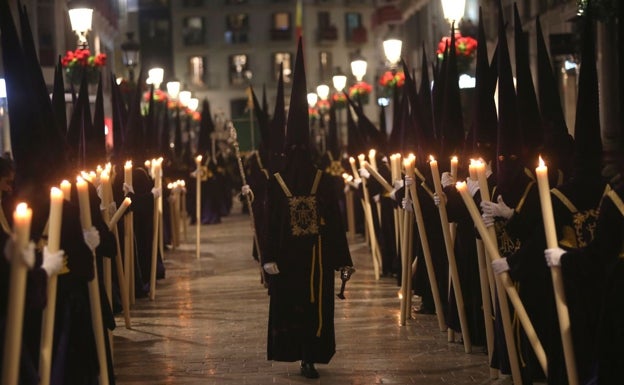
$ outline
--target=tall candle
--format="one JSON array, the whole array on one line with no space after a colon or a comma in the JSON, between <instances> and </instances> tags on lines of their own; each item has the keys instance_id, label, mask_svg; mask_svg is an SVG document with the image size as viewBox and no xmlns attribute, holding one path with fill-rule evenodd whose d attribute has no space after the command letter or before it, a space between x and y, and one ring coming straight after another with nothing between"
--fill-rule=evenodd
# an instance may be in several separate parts
<instances>
[{"instance_id":1,"label":"tall candle","mask_svg":"<svg viewBox=\"0 0 624 385\"><path fill-rule=\"evenodd\" d=\"M359 180L359 174L357 170L354 157L349 157L349 161L352 171L353 176L355 180Z\"/></svg>"},{"instance_id":2,"label":"tall candle","mask_svg":"<svg viewBox=\"0 0 624 385\"><path fill-rule=\"evenodd\" d=\"M110 178L109 174L107 170L103 170L101 174L100 175L100 182L102 186L102 202L104 205L108 205L112 200L112 198L111 191L109 191L110 187Z\"/></svg>"},{"instance_id":3,"label":"tall candle","mask_svg":"<svg viewBox=\"0 0 624 385\"><path fill-rule=\"evenodd\" d=\"M486 169L486 165L480 161L476 161L474 166L474 170L476 173L480 191L482 192L482 200L486 200L483 194L487 195L487 200L489 200L489 187L487 182Z\"/></svg>"},{"instance_id":4,"label":"tall candle","mask_svg":"<svg viewBox=\"0 0 624 385\"><path fill-rule=\"evenodd\" d=\"M475 180L477 180L478 179L475 168L476 162L474 159L470 159L469 168L469 175L470 179Z\"/></svg>"},{"instance_id":5,"label":"tall candle","mask_svg":"<svg viewBox=\"0 0 624 385\"><path fill-rule=\"evenodd\" d=\"M76 185L78 193L81 223L83 229L89 229L92 227L91 214L89 202L88 187L87 182L81 177L77 177Z\"/></svg>"},{"instance_id":6,"label":"tall candle","mask_svg":"<svg viewBox=\"0 0 624 385\"><path fill-rule=\"evenodd\" d=\"M376 161L376 150L372 149L369 150L369 156L368 154L370 164L371 164L374 169L377 170L378 168Z\"/></svg>"},{"instance_id":7,"label":"tall candle","mask_svg":"<svg viewBox=\"0 0 624 385\"><path fill-rule=\"evenodd\" d=\"M452 156L451 160L451 164L450 173L454 181L457 179L458 161L458 157L456 156Z\"/></svg>"},{"instance_id":8,"label":"tall candle","mask_svg":"<svg viewBox=\"0 0 624 385\"><path fill-rule=\"evenodd\" d=\"M440 182L440 176L439 172L438 163L432 155L429 156L430 161L431 162L429 162L436 192L438 192L438 184L440 184L439 190L442 191L441 185Z\"/></svg>"},{"instance_id":9,"label":"tall candle","mask_svg":"<svg viewBox=\"0 0 624 385\"><path fill-rule=\"evenodd\" d=\"M125 165L124 166L124 181L127 185L132 186L132 181L133 183L132 176L132 161L126 161Z\"/></svg>"},{"instance_id":10,"label":"tall candle","mask_svg":"<svg viewBox=\"0 0 624 385\"><path fill-rule=\"evenodd\" d=\"M122 202L120 206L114 214L112 218L110 220L108 224L109 229L112 230L116 224L125 212L126 210L130 205L132 201L129 197L126 197Z\"/></svg>"},{"instance_id":11,"label":"tall candle","mask_svg":"<svg viewBox=\"0 0 624 385\"><path fill-rule=\"evenodd\" d=\"M30 237L30 231L32 216L32 209L27 206L27 204L22 202L17 205L13 215L13 223L14 231L16 238L16 246L15 250L23 250L28 244Z\"/></svg>"},{"instance_id":12,"label":"tall candle","mask_svg":"<svg viewBox=\"0 0 624 385\"><path fill-rule=\"evenodd\" d=\"M48 250L53 253L58 251L60 248L60 240L62 216L62 210L64 198L63 191L53 186L50 191L50 200L51 200L48 224Z\"/></svg>"},{"instance_id":13,"label":"tall candle","mask_svg":"<svg viewBox=\"0 0 624 385\"><path fill-rule=\"evenodd\" d=\"M69 201L70 201L71 193L71 183L67 180L63 180L60 184L60 189L62 190L64 198L65 199Z\"/></svg>"},{"instance_id":14,"label":"tall candle","mask_svg":"<svg viewBox=\"0 0 624 385\"><path fill-rule=\"evenodd\" d=\"M552 248L558 247L558 242L556 232L555 222L553 214L548 175L548 169L540 155L539 160L539 166L535 169L536 173L541 206L547 247Z\"/></svg>"}]
</instances>

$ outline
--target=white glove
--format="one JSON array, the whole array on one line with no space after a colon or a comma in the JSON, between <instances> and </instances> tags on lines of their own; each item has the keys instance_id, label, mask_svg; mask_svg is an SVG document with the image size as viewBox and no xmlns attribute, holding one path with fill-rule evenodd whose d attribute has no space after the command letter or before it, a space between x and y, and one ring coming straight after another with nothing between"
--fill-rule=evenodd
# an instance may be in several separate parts
<instances>
[{"instance_id":1,"label":"white glove","mask_svg":"<svg viewBox=\"0 0 624 385\"><path fill-rule=\"evenodd\" d=\"M434 193L433 196L433 200L436 207L439 207L442 201L442 198L436 193ZM445 204L446 204L446 198L447 197L443 196Z\"/></svg>"},{"instance_id":2,"label":"white glove","mask_svg":"<svg viewBox=\"0 0 624 385\"><path fill-rule=\"evenodd\" d=\"M405 184L404 182L405 187L408 187L414 184L414 181L412 177L406 176L405 177Z\"/></svg>"},{"instance_id":3,"label":"white glove","mask_svg":"<svg viewBox=\"0 0 624 385\"><path fill-rule=\"evenodd\" d=\"M270 275L275 275L280 273L280 272L276 263L274 262L268 262L263 265L263 268L266 273Z\"/></svg>"},{"instance_id":4,"label":"white glove","mask_svg":"<svg viewBox=\"0 0 624 385\"><path fill-rule=\"evenodd\" d=\"M404 184L403 180L399 180L401 179L397 180L394 180L393 183L393 189L396 190L400 190L398 189L403 188Z\"/></svg>"},{"instance_id":5,"label":"white glove","mask_svg":"<svg viewBox=\"0 0 624 385\"><path fill-rule=\"evenodd\" d=\"M135 194L134 193L133 187L124 182L123 185L123 189L124 195L129 195L127 194L131 193Z\"/></svg>"},{"instance_id":6,"label":"white glove","mask_svg":"<svg viewBox=\"0 0 624 385\"><path fill-rule=\"evenodd\" d=\"M395 201L397 200L396 194L398 190L399 189L393 189L389 194L390 198Z\"/></svg>"},{"instance_id":7,"label":"white glove","mask_svg":"<svg viewBox=\"0 0 624 385\"><path fill-rule=\"evenodd\" d=\"M493 217L501 217L507 219L511 218L514 214L514 210L506 205L501 195L499 195L497 199L497 203L485 201L481 201L481 206L483 213L489 215Z\"/></svg>"},{"instance_id":8,"label":"white glove","mask_svg":"<svg viewBox=\"0 0 624 385\"><path fill-rule=\"evenodd\" d=\"M98 184L96 187L97 195L100 199L101 201L103 198L103 184Z\"/></svg>"},{"instance_id":9,"label":"white glove","mask_svg":"<svg viewBox=\"0 0 624 385\"><path fill-rule=\"evenodd\" d=\"M113 200L109 205L107 209L108 209L109 218L112 218L116 212L117 210L116 204Z\"/></svg>"},{"instance_id":10,"label":"white glove","mask_svg":"<svg viewBox=\"0 0 624 385\"><path fill-rule=\"evenodd\" d=\"M471 196L474 197L475 195L479 190L479 184L477 180L474 180L469 177L466 180L466 182L468 190L469 191Z\"/></svg>"},{"instance_id":11,"label":"white glove","mask_svg":"<svg viewBox=\"0 0 624 385\"><path fill-rule=\"evenodd\" d=\"M494 225L495 221L494 217L488 214L482 214L482 218L484 223L486 226L486 227L490 227Z\"/></svg>"},{"instance_id":12,"label":"white glove","mask_svg":"<svg viewBox=\"0 0 624 385\"><path fill-rule=\"evenodd\" d=\"M362 168L359 169L358 172L361 178L369 179L370 177L370 173L367 169L362 167Z\"/></svg>"},{"instance_id":13,"label":"white glove","mask_svg":"<svg viewBox=\"0 0 624 385\"><path fill-rule=\"evenodd\" d=\"M349 184L345 184L344 191L343 189L344 194L347 194L350 190L350 186Z\"/></svg>"},{"instance_id":14,"label":"white glove","mask_svg":"<svg viewBox=\"0 0 624 385\"><path fill-rule=\"evenodd\" d=\"M58 250L57 252L53 253L49 251L48 246L44 246L43 252L43 256L42 269L44 269L49 277L58 274L62 268L64 263L63 258L64 254L64 250Z\"/></svg>"},{"instance_id":15,"label":"white glove","mask_svg":"<svg viewBox=\"0 0 624 385\"><path fill-rule=\"evenodd\" d=\"M373 199L375 203L379 203L380 201L380 194L377 194L373 196Z\"/></svg>"},{"instance_id":16,"label":"white glove","mask_svg":"<svg viewBox=\"0 0 624 385\"><path fill-rule=\"evenodd\" d=\"M441 176L441 184L443 188L450 186L455 184L455 180L452 175L448 172L443 172Z\"/></svg>"},{"instance_id":17,"label":"white glove","mask_svg":"<svg viewBox=\"0 0 624 385\"><path fill-rule=\"evenodd\" d=\"M491 264L493 272L498 275L502 274L502 273L510 270L508 263L506 259L507 258L498 258L500 259L493 260Z\"/></svg>"},{"instance_id":18,"label":"white glove","mask_svg":"<svg viewBox=\"0 0 624 385\"><path fill-rule=\"evenodd\" d=\"M360 185L362 182L363 181L359 178L355 179L354 179L352 183L354 188L354 189L358 189Z\"/></svg>"},{"instance_id":19,"label":"white glove","mask_svg":"<svg viewBox=\"0 0 624 385\"><path fill-rule=\"evenodd\" d=\"M83 236L86 244L87 244L93 253L96 249L100 243L100 235L96 228L94 227L89 228L91 229L84 229L83 232Z\"/></svg>"},{"instance_id":20,"label":"white glove","mask_svg":"<svg viewBox=\"0 0 624 385\"><path fill-rule=\"evenodd\" d=\"M413 208L412 201L410 198L404 197L402 200L401 205L404 210L411 212L413 212Z\"/></svg>"},{"instance_id":21,"label":"white glove","mask_svg":"<svg viewBox=\"0 0 624 385\"><path fill-rule=\"evenodd\" d=\"M162 188L153 187L151 191L154 197L154 199L157 199L161 197L162 195Z\"/></svg>"},{"instance_id":22,"label":"white glove","mask_svg":"<svg viewBox=\"0 0 624 385\"><path fill-rule=\"evenodd\" d=\"M21 250L20 255L23 261L29 269L34 266L35 258L35 245L31 240L25 249ZM7 241L4 251L5 256L6 260L10 263L14 255L15 251L15 237L12 235Z\"/></svg>"},{"instance_id":23,"label":"white glove","mask_svg":"<svg viewBox=\"0 0 624 385\"><path fill-rule=\"evenodd\" d=\"M197 176L197 170L195 170L191 172L190 175L192 178L196 178Z\"/></svg>"},{"instance_id":24,"label":"white glove","mask_svg":"<svg viewBox=\"0 0 624 385\"><path fill-rule=\"evenodd\" d=\"M241 194L244 196L246 196L251 193L251 189L249 185L247 184L246 184L241 187Z\"/></svg>"},{"instance_id":25,"label":"white glove","mask_svg":"<svg viewBox=\"0 0 624 385\"><path fill-rule=\"evenodd\" d=\"M549 248L544 251L546 262L546 264L550 267L561 266L561 262L560 260L562 255L566 253L566 251L560 248Z\"/></svg>"},{"instance_id":26,"label":"white glove","mask_svg":"<svg viewBox=\"0 0 624 385\"><path fill-rule=\"evenodd\" d=\"M383 163L388 164L389 162L387 156L383 156L382 161Z\"/></svg>"}]
</instances>

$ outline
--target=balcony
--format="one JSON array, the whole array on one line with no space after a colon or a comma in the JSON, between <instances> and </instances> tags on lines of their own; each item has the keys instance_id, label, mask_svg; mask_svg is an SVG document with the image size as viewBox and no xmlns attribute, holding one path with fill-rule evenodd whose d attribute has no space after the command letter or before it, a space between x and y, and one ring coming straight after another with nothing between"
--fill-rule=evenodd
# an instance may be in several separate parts
<instances>
[{"instance_id":1,"label":"balcony","mask_svg":"<svg viewBox=\"0 0 624 385\"><path fill-rule=\"evenodd\" d=\"M361 26L356 28L355 28L351 31L351 35L349 39L348 40L349 43L359 44L363 44L367 42L367 30L365 27Z\"/></svg>"},{"instance_id":2,"label":"balcony","mask_svg":"<svg viewBox=\"0 0 624 385\"><path fill-rule=\"evenodd\" d=\"M292 31L289 27L289 29L278 29L272 28L270 31L270 39L273 41L286 41L291 39L292 37Z\"/></svg>"},{"instance_id":3,"label":"balcony","mask_svg":"<svg viewBox=\"0 0 624 385\"><path fill-rule=\"evenodd\" d=\"M336 41L338 38L338 32L336 27L334 26L328 26L320 28L319 28L317 32L318 36L318 40L319 42L323 42Z\"/></svg>"}]
</instances>

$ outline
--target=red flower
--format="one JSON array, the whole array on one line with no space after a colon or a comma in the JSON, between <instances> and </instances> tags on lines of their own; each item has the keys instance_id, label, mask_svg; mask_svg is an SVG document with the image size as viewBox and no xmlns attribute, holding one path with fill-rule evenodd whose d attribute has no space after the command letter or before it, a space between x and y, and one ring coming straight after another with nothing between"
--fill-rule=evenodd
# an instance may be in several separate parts
<instances>
[{"instance_id":1,"label":"red flower","mask_svg":"<svg viewBox=\"0 0 624 385\"><path fill-rule=\"evenodd\" d=\"M75 66L90 67L102 67L106 65L106 60L107 56L103 53L91 56L90 50L86 49L81 49L79 48L74 51L67 51L65 55L61 60L61 63L64 68L71 68Z\"/></svg>"},{"instance_id":2,"label":"red flower","mask_svg":"<svg viewBox=\"0 0 624 385\"><path fill-rule=\"evenodd\" d=\"M477 42L474 38L467 36L462 36L459 32L455 32L455 52L458 57L463 57L471 59L475 56L477 47ZM450 45L451 38L445 35L440 41L436 52L438 57L442 60L446 47Z\"/></svg>"},{"instance_id":3,"label":"red flower","mask_svg":"<svg viewBox=\"0 0 624 385\"><path fill-rule=\"evenodd\" d=\"M362 95L360 96L369 95L372 91L372 87L371 85L367 83L362 81L362 82L357 83L349 88L349 95L350 97L354 97L357 95Z\"/></svg>"},{"instance_id":4,"label":"red flower","mask_svg":"<svg viewBox=\"0 0 624 385\"><path fill-rule=\"evenodd\" d=\"M391 88L395 87L395 86L400 88L404 85L405 79L405 74L401 71L394 74L390 71L386 71L379 79L379 84L384 87Z\"/></svg>"}]
</instances>

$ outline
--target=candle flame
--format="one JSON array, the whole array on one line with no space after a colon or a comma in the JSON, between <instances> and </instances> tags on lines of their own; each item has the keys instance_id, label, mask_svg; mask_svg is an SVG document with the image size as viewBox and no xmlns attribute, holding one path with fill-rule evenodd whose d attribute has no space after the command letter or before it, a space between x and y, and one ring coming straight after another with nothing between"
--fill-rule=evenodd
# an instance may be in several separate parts
<instances>
[{"instance_id":1,"label":"candle flame","mask_svg":"<svg viewBox=\"0 0 624 385\"><path fill-rule=\"evenodd\" d=\"M432 156L434 155L429 155L429 158L430 162L434 162L435 160L436 159Z\"/></svg>"},{"instance_id":2,"label":"candle flame","mask_svg":"<svg viewBox=\"0 0 624 385\"><path fill-rule=\"evenodd\" d=\"M102 166L101 165L97 165L96 167L96 171L98 172L102 172L103 170Z\"/></svg>"},{"instance_id":3,"label":"candle flame","mask_svg":"<svg viewBox=\"0 0 624 385\"><path fill-rule=\"evenodd\" d=\"M361 162L365 160L365 155L363 154L359 154L358 156L358 160Z\"/></svg>"},{"instance_id":4,"label":"candle flame","mask_svg":"<svg viewBox=\"0 0 624 385\"><path fill-rule=\"evenodd\" d=\"M64 186L70 185L70 182L67 180L62 180L61 184L59 185Z\"/></svg>"},{"instance_id":5,"label":"candle flame","mask_svg":"<svg viewBox=\"0 0 624 385\"><path fill-rule=\"evenodd\" d=\"M458 191L463 190L467 189L466 188L466 182L464 182L458 181L456 184L456 188Z\"/></svg>"},{"instance_id":6,"label":"candle flame","mask_svg":"<svg viewBox=\"0 0 624 385\"><path fill-rule=\"evenodd\" d=\"M412 159L408 157L403 159L403 163L404 167L408 168L409 167L412 165Z\"/></svg>"},{"instance_id":7,"label":"candle flame","mask_svg":"<svg viewBox=\"0 0 624 385\"><path fill-rule=\"evenodd\" d=\"M355 163L355 161L354 157L349 157L349 162L351 163Z\"/></svg>"},{"instance_id":8,"label":"candle flame","mask_svg":"<svg viewBox=\"0 0 624 385\"><path fill-rule=\"evenodd\" d=\"M346 180L348 178L349 174L345 173L342 173L343 180L344 178Z\"/></svg>"},{"instance_id":9,"label":"candle flame","mask_svg":"<svg viewBox=\"0 0 624 385\"><path fill-rule=\"evenodd\" d=\"M27 203L23 202L19 202L21 203L18 203L15 210L17 215L22 217L27 215L28 211L30 210L28 207Z\"/></svg>"},{"instance_id":10,"label":"candle flame","mask_svg":"<svg viewBox=\"0 0 624 385\"><path fill-rule=\"evenodd\" d=\"M374 149L370 149L369 152L369 159L375 158L376 152L376 150Z\"/></svg>"},{"instance_id":11,"label":"candle flame","mask_svg":"<svg viewBox=\"0 0 624 385\"><path fill-rule=\"evenodd\" d=\"M168 189L173 189L173 183L168 183L167 186Z\"/></svg>"},{"instance_id":12,"label":"candle flame","mask_svg":"<svg viewBox=\"0 0 624 385\"><path fill-rule=\"evenodd\" d=\"M397 294L398 294L398 298L401 299L403 298L402 292L399 290Z\"/></svg>"},{"instance_id":13,"label":"candle flame","mask_svg":"<svg viewBox=\"0 0 624 385\"><path fill-rule=\"evenodd\" d=\"M180 180L180 185L183 187L185 187L185 181L184 180Z\"/></svg>"},{"instance_id":14,"label":"candle flame","mask_svg":"<svg viewBox=\"0 0 624 385\"><path fill-rule=\"evenodd\" d=\"M82 184L86 183L84 178L81 176L77 176L76 179L76 183L78 184Z\"/></svg>"},{"instance_id":15,"label":"candle flame","mask_svg":"<svg viewBox=\"0 0 624 385\"><path fill-rule=\"evenodd\" d=\"M148 168L151 166L151 162L150 160L146 160L144 163L145 167Z\"/></svg>"},{"instance_id":16,"label":"candle flame","mask_svg":"<svg viewBox=\"0 0 624 385\"><path fill-rule=\"evenodd\" d=\"M477 162L478 161L474 159L470 159L470 164L471 166L475 166Z\"/></svg>"},{"instance_id":17,"label":"candle flame","mask_svg":"<svg viewBox=\"0 0 624 385\"><path fill-rule=\"evenodd\" d=\"M415 159L415 154L413 153L409 153L408 156L408 158L413 159Z\"/></svg>"},{"instance_id":18,"label":"candle flame","mask_svg":"<svg viewBox=\"0 0 624 385\"><path fill-rule=\"evenodd\" d=\"M198 155L196 158L196 162L201 162L203 157L201 156L203 155Z\"/></svg>"},{"instance_id":19,"label":"candle flame","mask_svg":"<svg viewBox=\"0 0 624 385\"><path fill-rule=\"evenodd\" d=\"M458 157L456 156L452 156L451 159L452 162L458 162Z\"/></svg>"},{"instance_id":20,"label":"candle flame","mask_svg":"<svg viewBox=\"0 0 624 385\"><path fill-rule=\"evenodd\" d=\"M539 167L542 168L546 166L544 161L541 156L540 154L539 159Z\"/></svg>"},{"instance_id":21,"label":"candle flame","mask_svg":"<svg viewBox=\"0 0 624 385\"><path fill-rule=\"evenodd\" d=\"M125 162L125 166L123 167L128 168L132 168L132 162L133 161L129 160Z\"/></svg>"},{"instance_id":22,"label":"candle flame","mask_svg":"<svg viewBox=\"0 0 624 385\"><path fill-rule=\"evenodd\" d=\"M56 187L52 187L50 191L50 195L51 199L57 198L59 199L63 199L64 194L63 194L62 190Z\"/></svg>"}]
</instances>

